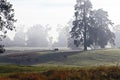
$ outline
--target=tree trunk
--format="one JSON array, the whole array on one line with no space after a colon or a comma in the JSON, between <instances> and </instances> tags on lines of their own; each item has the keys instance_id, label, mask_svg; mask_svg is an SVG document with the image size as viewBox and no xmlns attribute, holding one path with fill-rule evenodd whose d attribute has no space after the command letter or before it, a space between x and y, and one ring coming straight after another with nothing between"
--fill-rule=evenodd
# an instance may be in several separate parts
<instances>
[{"instance_id":1,"label":"tree trunk","mask_svg":"<svg viewBox=\"0 0 120 80\"><path fill-rule=\"evenodd\" d=\"M84 33L84 51L87 51L87 47L86 40L86 30Z\"/></svg>"},{"instance_id":2,"label":"tree trunk","mask_svg":"<svg viewBox=\"0 0 120 80\"><path fill-rule=\"evenodd\" d=\"M86 35L87 31L86 30L86 11L85 6L86 8L85 3L84 1L84 11L83 15L84 27L84 51L87 51L87 46Z\"/></svg>"}]
</instances>

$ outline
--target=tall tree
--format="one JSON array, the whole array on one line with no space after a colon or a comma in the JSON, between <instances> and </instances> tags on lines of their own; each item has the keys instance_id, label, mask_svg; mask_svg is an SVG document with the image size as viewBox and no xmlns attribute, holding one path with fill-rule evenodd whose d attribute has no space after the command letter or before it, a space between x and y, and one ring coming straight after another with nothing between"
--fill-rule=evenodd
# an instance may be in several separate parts
<instances>
[{"instance_id":1,"label":"tall tree","mask_svg":"<svg viewBox=\"0 0 120 80\"><path fill-rule=\"evenodd\" d=\"M75 12L76 10L75 15L75 20L73 22L73 27L71 31L72 38L74 39L74 44L78 47L80 45L84 45L84 49L86 52L87 48L87 38L89 23L89 15L92 8L92 5L90 1L88 0L77 0L77 4L75 6Z\"/></svg>"},{"instance_id":2,"label":"tall tree","mask_svg":"<svg viewBox=\"0 0 120 80\"><path fill-rule=\"evenodd\" d=\"M14 28L15 28L13 24L16 20L14 18L14 9L12 8L12 4L9 4L11 3L6 1L8 0L0 0L0 39L1 41L4 37L5 39L5 36L7 32L7 30L14 30Z\"/></svg>"},{"instance_id":3,"label":"tall tree","mask_svg":"<svg viewBox=\"0 0 120 80\"><path fill-rule=\"evenodd\" d=\"M102 48L103 48L109 43L114 44L114 40L115 36L113 32L112 33L109 27L110 25L114 25L113 24L110 19L109 21L108 15L109 14L105 11L101 9L96 10L92 10L92 5L90 1L88 0L77 0L77 4L75 6L75 20L73 22L73 27L70 33L71 33L71 37L74 39L74 43L78 48L80 45L84 45L84 50L86 51L88 46L93 45L97 45L101 47Z\"/></svg>"}]
</instances>

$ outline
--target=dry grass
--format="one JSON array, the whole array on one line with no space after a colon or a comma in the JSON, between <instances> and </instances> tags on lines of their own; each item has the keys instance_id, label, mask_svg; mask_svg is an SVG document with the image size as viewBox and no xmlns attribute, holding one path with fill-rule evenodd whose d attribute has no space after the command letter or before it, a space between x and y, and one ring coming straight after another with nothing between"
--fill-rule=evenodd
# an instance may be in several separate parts
<instances>
[{"instance_id":1,"label":"dry grass","mask_svg":"<svg viewBox=\"0 0 120 80\"><path fill-rule=\"evenodd\" d=\"M85 68L69 69L68 70L64 69L55 70L55 69L50 70L43 72L34 72L36 73L30 72L27 73L23 72L25 73L21 72L20 73L18 72L12 73L8 75L0 77L0 80L120 80L120 67L116 66L107 67L103 66L99 67L95 67Z\"/></svg>"}]
</instances>

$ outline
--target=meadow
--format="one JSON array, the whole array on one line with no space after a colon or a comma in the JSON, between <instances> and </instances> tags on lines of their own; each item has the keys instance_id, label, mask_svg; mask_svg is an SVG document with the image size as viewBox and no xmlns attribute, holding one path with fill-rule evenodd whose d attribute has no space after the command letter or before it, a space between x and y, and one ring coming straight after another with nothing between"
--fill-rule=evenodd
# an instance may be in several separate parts
<instances>
[{"instance_id":1,"label":"meadow","mask_svg":"<svg viewBox=\"0 0 120 80\"><path fill-rule=\"evenodd\" d=\"M40 50L36 49L38 50L9 50L5 52L7 53L1 54L0 55L0 64L16 64L20 65L31 66L36 65L34 66L47 65L61 65L65 66L63 65L76 66L93 66L108 65L106 66L113 65L119 65L120 59L120 49L108 49L96 50L92 50L83 52L81 51L65 50L53 51L55 50Z\"/></svg>"},{"instance_id":2,"label":"meadow","mask_svg":"<svg viewBox=\"0 0 120 80\"><path fill-rule=\"evenodd\" d=\"M40 50L22 51L13 51L13 53L7 53L3 55L2 53L0 56L0 80L120 80L120 68L119 64L120 60L120 49L104 49L100 50L92 50L84 52L80 51L70 51L62 50L58 51L48 50ZM11 50L7 52L12 52Z\"/></svg>"}]
</instances>

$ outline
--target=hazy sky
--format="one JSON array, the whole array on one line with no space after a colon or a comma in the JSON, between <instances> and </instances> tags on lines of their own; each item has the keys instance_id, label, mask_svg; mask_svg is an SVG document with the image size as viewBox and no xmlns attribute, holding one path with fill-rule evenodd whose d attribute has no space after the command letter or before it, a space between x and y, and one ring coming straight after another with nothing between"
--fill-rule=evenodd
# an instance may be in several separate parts
<instances>
[{"instance_id":1,"label":"hazy sky","mask_svg":"<svg viewBox=\"0 0 120 80\"><path fill-rule=\"evenodd\" d=\"M10 0L14 6L16 18L18 19L17 24L21 24L31 26L34 24L41 24L45 25L46 24L50 24L55 26L57 24L63 24L63 25L67 23L72 17L73 15L74 9L73 5L74 7L75 1L73 0Z\"/></svg>"},{"instance_id":2,"label":"hazy sky","mask_svg":"<svg viewBox=\"0 0 120 80\"><path fill-rule=\"evenodd\" d=\"M50 24L54 26L58 24L60 24L64 25L73 17L74 13L74 6L76 2L76 0L7 0L9 1L14 5L15 13L15 15L18 20L16 24L19 25L19 24L31 26L35 24L41 24L45 25L46 24ZM120 4L120 0L91 0L91 1L93 4L93 8L102 8L107 11L109 12L110 18L111 19L117 24L120 23L120 8L119 10Z\"/></svg>"},{"instance_id":3,"label":"hazy sky","mask_svg":"<svg viewBox=\"0 0 120 80\"><path fill-rule=\"evenodd\" d=\"M41 24L43 25L50 24L51 27L55 27L58 25L56 24L66 25L69 20L73 17L74 13L74 6L76 2L76 0L7 0L9 1L15 6L13 6L15 10L15 18L19 21L17 21L16 25L25 25L27 27L32 26L36 24ZM120 4L120 0L91 0L92 4L93 4L93 8L98 9L98 8L102 8L107 11L108 11L110 18L115 24L120 24L120 8L119 10ZM52 34L56 34L57 33L53 31Z\"/></svg>"}]
</instances>

